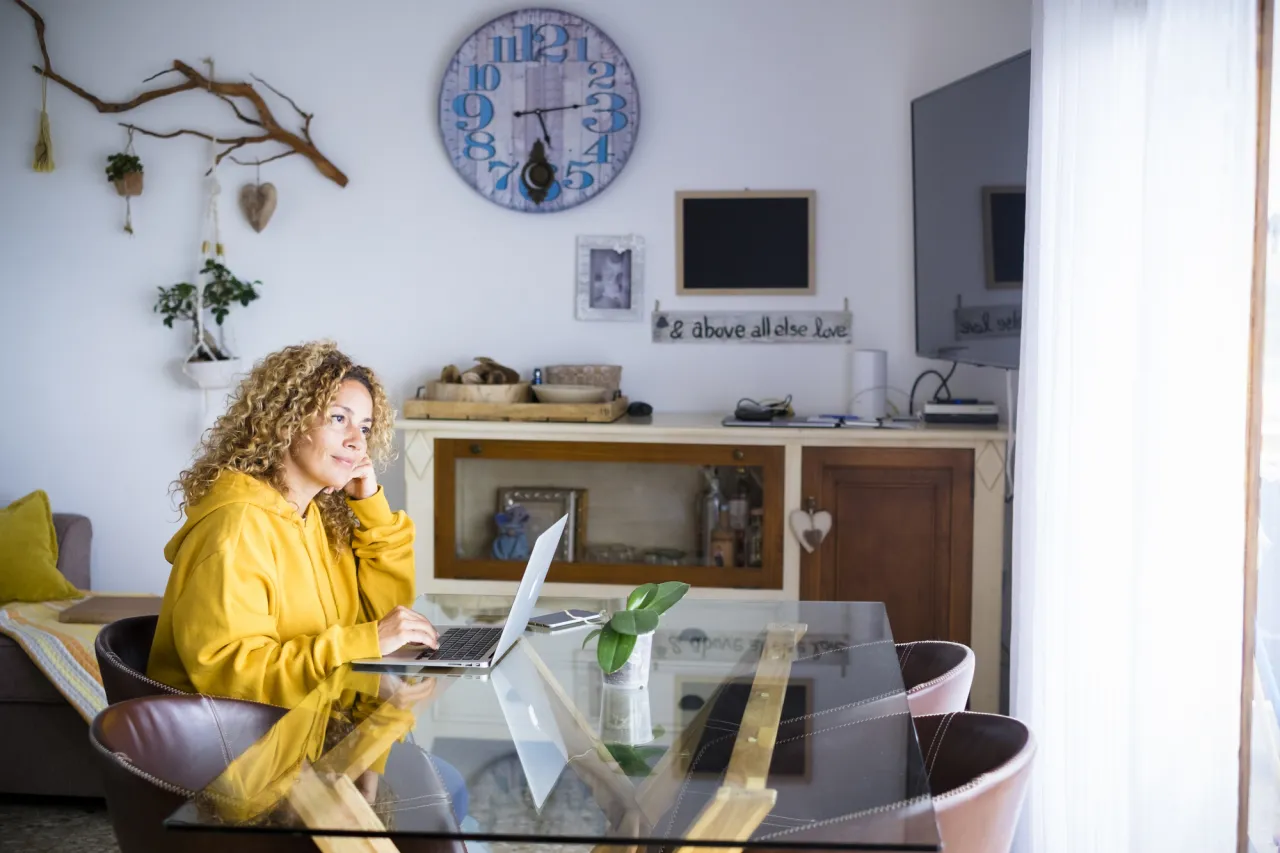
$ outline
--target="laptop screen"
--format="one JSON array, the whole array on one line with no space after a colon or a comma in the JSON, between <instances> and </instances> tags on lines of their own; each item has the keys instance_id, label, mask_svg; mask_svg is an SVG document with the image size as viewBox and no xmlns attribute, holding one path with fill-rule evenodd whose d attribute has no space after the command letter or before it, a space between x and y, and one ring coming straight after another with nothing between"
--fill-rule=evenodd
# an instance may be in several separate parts
<instances>
[{"instance_id":1,"label":"laptop screen","mask_svg":"<svg viewBox=\"0 0 1280 853\"><path fill-rule=\"evenodd\" d=\"M493 657L496 663L522 634L525 629L539 595L544 580L559 544L560 539L568 519L566 514L540 535L535 542L520 585Z\"/></svg>"}]
</instances>

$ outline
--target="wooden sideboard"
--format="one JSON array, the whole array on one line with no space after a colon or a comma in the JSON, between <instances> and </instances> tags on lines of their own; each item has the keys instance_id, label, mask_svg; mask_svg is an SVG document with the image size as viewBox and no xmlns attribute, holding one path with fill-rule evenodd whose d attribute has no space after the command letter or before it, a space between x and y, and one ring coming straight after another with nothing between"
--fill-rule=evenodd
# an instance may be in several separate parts
<instances>
[{"instance_id":1,"label":"wooden sideboard","mask_svg":"<svg viewBox=\"0 0 1280 853\"><path fill-rule=\"evenodd\" d=\"M741 600L747 615L752 600L821 599L885 601L896 640L949 639L972 646L978 658L970 704L977 710L999 710L1004 529L1006 430L1002 427L922 427L908 430L722 427L714 414L659 414L644 422L620 421L611 424L425 420L402 420L406 510L416 524L418 591L478 595L513 593L524 562L496 560L487 551L498 485L580 487L588 497L584 528L587 541L612 541L628 535L653 544L662 536L686 541L693 535L700 466L750 470L760 496L763 554L757 567L649 565L638 561L602 562L579 544L574 559L554 563L543 596L613 600L645 581L677 578L695 585L690 595ZM832 530L811 554L802 547L787 522L793 510L809 508L832 513Z\"/></svg>"}]
</instances>

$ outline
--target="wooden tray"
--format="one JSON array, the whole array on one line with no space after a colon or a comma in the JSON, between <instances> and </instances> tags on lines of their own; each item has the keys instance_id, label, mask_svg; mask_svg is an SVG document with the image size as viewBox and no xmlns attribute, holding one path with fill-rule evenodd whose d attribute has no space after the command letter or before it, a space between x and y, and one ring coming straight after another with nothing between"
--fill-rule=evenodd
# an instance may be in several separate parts
<instances>
[{"instance_id":1,"label":"wooden tray","mask_svg":"<svg viewBox=\"0 0 1280 853\"><path fill-rule=\"evenodd\" d=\"M626 413L629 403L627 397L620 397L612 401L601 403L555 404L545 403L477 403L411 399L404 402L404 417L411 419L491 420L516 421L586 422L607 423L619 419Z\"/></svg>"}]
</instances>

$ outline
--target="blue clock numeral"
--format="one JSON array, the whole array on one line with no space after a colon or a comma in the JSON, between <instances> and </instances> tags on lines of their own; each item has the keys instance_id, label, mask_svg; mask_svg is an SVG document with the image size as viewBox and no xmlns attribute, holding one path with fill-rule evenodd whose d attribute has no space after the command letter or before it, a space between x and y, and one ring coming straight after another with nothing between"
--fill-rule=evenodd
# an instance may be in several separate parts
<instances>
[{"instance_id":1,"label":"blue clock numeral","mask_svg":"<svg viewBox=\"0 0 1280 853\"><path fill-rule=\"evenodd\" d=\"M507 170L501 174L494 186L497 190L504 191L508 189L509 181L511 174L520 166L519 162L511 164L502 161L490 160L488 164L488 168L491 173L497 168L502 168Z\"/></svg>"},{"instance_id":2,"label":"blue clock numeral","mask_svg":"<svg viewBox=\"0 0 1280 853\"><path fill-rule=\"evenodd\" d=\"M486 96L473 93L466 93L456 96L453 100L452 107L454 114L464 119L456 122L455 126L459 129L468 130L482 130L492 121L494 113L492 102ZM478 119L478 123L472 128L466 119ZM474 112L469 109L473 104L475 108Z\"/></svg>"},{"instance_id":3,"label":"blue clock numeral","mask_svg":"<svg viewBox=\"0 0 1280 853\"><path fill-rule=\"evenodd\" d=\"M586 103L591 106L595 106L601 103L601 99L608 99L609 105L608 107L593 110L593 112L606 114L610 116L610 126L601 128L601 118L591 117L582 120L582 125L593 132L602 133L612 133L620 130L627 126L628 120L626 115L619 111L626 106L626 99L614 93L595 93L586 99Z\"/></svg>"},{"instance_id":4,"label":"blue clock numeral","mask_svg":"<svg viewBox=\"0 0 1280 853\"><path fill-rule=\"evenodd\" d=\"M593 184L595 179L585 168L592 163L584 161L569 161L562 183L566 189L572 189L585 190ZM576 176L580 176L581 182L575 185L570 185L569 180ZM575 167L579 168L575 172Z\"/></svg>"},{"instance_id":5,"label":"blue clock numeral","mask_svg":"<svg viewBox=\"0 0 1280 853\"><path fill-rule=\"evenodd\" d=\"M492 45L492 61L500 63L505 62L514 62L517 58L517 42L515 36L507 37L494 36L491 41Z\"/></svg>"},{"instance_id":6,"label":"blue clock numeral","mask_svg":"<svg viewBox=\"0 0 1280 853\"><path fill-rule=\"evenodd\" d=\"M501 73L497 66L491 64L479 65L474 64L467 66L468 76L468 89L490 91L498 88L501 82Z\"/></svg>"},{"instance_id":7,"label":"blue clock numeral","mask_svg":"<svg viewBox=\"0 0 1280 853\"><path fill-rule=\"evenodd\" d=\"M588 74L598 75L591 79L588 85L588 88L613 89L615 85L613 78L616 72L616 67L612 63L600 61L601 62L592 62L588 67ZM603 73L597 69L602 66L606 69ZM607 79L608 83L599 82Z\"/></svg>"},{"instance_id":8,"label":"blue clock numeral","mask_svg":"<svg viewBox=\"0 0 1280 853\"><path fill-rule=\"evenodd\" d=\"M468 159L481 161L491 159L496 153L493 143L495 138L493 134L482 130L474 130L467 135L466 139L467 143L464 153ZM477 156L472 153L475 149L482 152L482 156Z\"/></svg>"},{"instance_id":9,"label":"blue clock numeral","mask_svg":"<svg viewBox=\"0 0 1280 853\"><path fill-rule=\"evenodd\" d=\"M531 53L525 56L537 60L545 59L553 63L563 63L568 55L567 49L562 49L553 53L548 49L560 48L568 43L568 31L561 25L543 25L538 27L533 39L538 42L545 43L547 39L542 34L543 30L550 27L556 35L554 41L539 48L536 54Z\"/></svg>"},{"instance_id":10,"label":"blue clock numeral","mask_svg":"<svg viewBox=\"0 0 1280 853\"><path fill-rule=\"evenodd\" d=\"M601 135L593 144L584 151L584 155L594 155L596 163L603 164L608 161L608 147L609 137L606 135Z\"/></svg>"},{"instance_id":11,"label":"blue clock numeral","mask_svg":"<svg viewBox=\"0 0 1280 853\"><path fill-rule=\"evenodd\" d=\"M575 39L577 52L575 61L584 62L588 61L588 38L584 36Z\"/></svg>"}]
</instances>

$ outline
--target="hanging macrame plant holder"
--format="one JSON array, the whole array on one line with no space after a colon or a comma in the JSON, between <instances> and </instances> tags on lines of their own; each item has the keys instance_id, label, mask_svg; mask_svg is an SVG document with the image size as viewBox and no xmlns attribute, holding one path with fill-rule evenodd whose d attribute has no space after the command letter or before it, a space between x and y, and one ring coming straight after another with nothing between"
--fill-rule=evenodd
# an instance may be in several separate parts
<instances>
[{"instance_id":1,"label":"hanging macrame plant holder","mask_svg":"<svg viewBox=\"0 0 1280 853\"><path fill-rule=\"evenodd\" d=\"M124 231L130 235L134 234L131 215L131 197L141 195L143 188L143 171L130 171L125 173L120 177L112 179L118 195L124 197L126 209ZM127 129L128 139L124 153L130 156L136 157L136 151L133 143L134 131L131 127Z\"/></svg>"},{"instance_id":2,"label":"hanging macrame plant holder","mask_svg":"<svg viewBox=\"0 0 1280 853\"><path fill-rule=\"evenodd\" d=\"M218 205L221 188L217 173L217 161L212 159L208 173L209 196L202 231L204 232L198 255L198 271L194 299L194 335L193 344L182 366L183 373L204 391L231 387L241 367L241 361L230 352L221 333L215 338L215 332L205 324L203 267L208 260L224 261L224 248L221 240Z\"/></svg>"}]
</instances>

